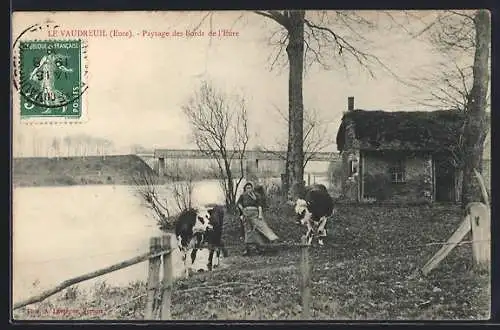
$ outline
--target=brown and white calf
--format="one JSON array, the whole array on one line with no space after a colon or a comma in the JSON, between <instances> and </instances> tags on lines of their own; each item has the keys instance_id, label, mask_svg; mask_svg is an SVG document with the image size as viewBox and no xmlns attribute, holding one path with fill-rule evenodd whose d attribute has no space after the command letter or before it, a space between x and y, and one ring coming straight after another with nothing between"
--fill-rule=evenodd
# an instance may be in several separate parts
<instances>
[{"instance_id":1,"label":"brown and white calf","mask_svg":"<svg viewBox=\"0 0 500 330\"><path fill-rule=\"evenodd\" d=\"M304 196L296 201L295 206L295 212L297 215L297 222L307 227L306 237L308 244L311 244L314 236L318 236L318 245L324 245L324 239L327 235L326 226L328 218L334 213L333 204L333 200L327 191L326 186L319 184L306 187Z\"/></svg>"}]
</instances>

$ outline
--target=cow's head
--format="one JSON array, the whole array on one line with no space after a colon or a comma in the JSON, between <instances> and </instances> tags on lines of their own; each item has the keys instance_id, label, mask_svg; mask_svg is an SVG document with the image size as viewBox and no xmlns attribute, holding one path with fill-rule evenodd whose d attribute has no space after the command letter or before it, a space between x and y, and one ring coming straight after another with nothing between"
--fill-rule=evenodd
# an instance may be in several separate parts
<instances>
[{"instance_id":1,"label":"cow's head","mask_svg":"<svg viewBox=\"0 0 500 330\"><path fill-rule=\"evenodd\" d=\"M199 208L198 210L197 208L196 220L192 230L193 230L193 233L203 233L207 231L208 230L212 230L213 228L212 224L210 222L210 218L211 216L207 208Z\"/></svg>"},{"instance_id":2,"label":"cow's head","mask_svg":"<svg viewBox=\"0 0 500 330\"><path fill-rule=\"evenodd\" d=\"M312 215L308 208L308 204L305 200L301 199L297 199L296 203L295 204L295 212L297 216L297 220L301 221L303 224L307 222L310 218Z\"/></svg>"},{"instance_id":3,"label":"cow's head","mask_svg":"<svg viewBox=\"0 0 500 330\"><path fill-rule=\"evenodd\" d=\"M213 226L216 222L216 218L215 220L216 214L216 212L214 208L208 208L207 211L209 215L209 223L212 227L213 230Z\"/></svg>"}]
</instances>

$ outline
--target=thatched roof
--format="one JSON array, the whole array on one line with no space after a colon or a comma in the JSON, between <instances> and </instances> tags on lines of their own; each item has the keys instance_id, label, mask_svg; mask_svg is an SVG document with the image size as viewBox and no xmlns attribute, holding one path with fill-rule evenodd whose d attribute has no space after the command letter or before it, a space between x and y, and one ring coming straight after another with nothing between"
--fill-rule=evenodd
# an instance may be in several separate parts
<instances>
[{"instance_id":1,"label":"thatched roof","mask_svg":"<svg viewBox=\"0 0 500 330\"><path fill-rule=\"evenodd\" d=\"M345 144L345 135L346 121L351 119L354 124L356 137L362 150L421 150L436 151L446 149L457 144L459 136L463 128L464 115L457 111L448 110L430 111L402 111L394 112L380 111L352 110L344 114L337 136L337 147L339 151L343 151Z\"/></svg>"}]
</instances>

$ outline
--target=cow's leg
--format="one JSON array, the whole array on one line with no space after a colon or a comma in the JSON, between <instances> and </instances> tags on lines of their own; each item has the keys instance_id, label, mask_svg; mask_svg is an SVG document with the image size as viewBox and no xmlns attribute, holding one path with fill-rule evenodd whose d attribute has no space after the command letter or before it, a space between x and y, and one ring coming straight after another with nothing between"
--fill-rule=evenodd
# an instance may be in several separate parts
<instances>
[{"instance_id":1,"label":"cow's leg","mask_svg":"<svg viewBox=\"0 0 500 330\"><path fill-rule=\"evenodd\" d=\"M223 249L223 248L219 246L219 248L218 246L216 250L217 258L217 263L218 264L214 265L214 268L219 266L220 265L220 261L221 249Z\"/></svg>"},{"instance_id":2,"label":"cow's leg","mask_svg":"<svg viewBox=\"0 0 500 330\"><path fill-rule=\"evenodd\" d=\"M311 222L311 220L310 220L306 222L307 227L306 240L309 245L312 243L313 233L313 228Z\"/></svg>"},{"instance_id":3,"label":"cow's leg","mask_svg":"<svg viewBox=\"0 0 500 330\"><path fill-rule=\"evenodd\" d=\"M245 239L245 229L243 216L241 216L239 217L240 223L240 239L243 240Z\"/></svg>"},{"instance_id":4,"label":"cow's leg","mask_svg":"<svg viewBox=\"0 0 500 330\"><path fill-rule=\"evenodd\" d=\"M320 218L320 220L318 228L318 238L319 236L318 243L320 245L324 245L323 239L327 236L326 230L326 226L327 218L328 217L324 216Z\"/></svg>"},{"instance_id":5,"label":"cow's leg","mask_svg":"<svg viewBox=\"0 0 500 330\"><path fill-rule=\"evenodd\" d=\"M223 257L225 258L229 257L227 256L229 255L227 250L223 242L221 242L219 250L219 252L222 252ZM219 254L220 256L220 253Z\"/></svg>"},{"instance_id":6,"label":"cow's leg","mask_svg":"<svg viewBox=\"0 0 500 330\"><path fill-rule=\"evenodd\" d=\"M209 253L208 263L207 267L210 272L212 270L213 256L214 252L214 248L212 247L211 246Z\"/></svg>"},{"instance_id":7,"label":"cow's leg","mask_svg":"<svg viewBox=\"0 0 500 330\"><path fill-rule=\"evenodd\" d=\"M312 244L313 235L313 231L311 229L308 233L307 240L307 244L310 245Z\"/></svg>"},{"instance_id":8,"label":"cow's leg","mask_svg":"<svg viewBox=\"0 0 500 330\"><path fill-rule=\"evenodd\" d=\"M194 262L196 258L197 252L197 248L193 248L192 252L191 253L191 264L194 264Z\"/></svg>"},{"instance_id":9,"label":"cow's leg","mask_svg":"<svg viewBox=\"0 0 500 330\"><path fill-rule=\"evenodd\" d=\"M187 263L187 249L183 248L181 250L181 256L184 266L184 270L185 270L184 274L187 279L189 276L189 269Z\"/></svg>"}]
</instances>

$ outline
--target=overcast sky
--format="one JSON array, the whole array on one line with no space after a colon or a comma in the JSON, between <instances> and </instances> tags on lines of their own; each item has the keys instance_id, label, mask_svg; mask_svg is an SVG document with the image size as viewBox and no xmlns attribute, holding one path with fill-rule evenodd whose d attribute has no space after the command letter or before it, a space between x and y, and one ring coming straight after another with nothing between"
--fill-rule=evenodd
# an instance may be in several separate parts
<instances>
[{"instance_id":1,"label":"overcast sky","mask_svg":"<svg viewBox=\"0 0 500 330\"><path fill-rule=\"evenodd\" d=\"M261 144L270 146L286 132L286 125L275 110L276 106L286 112L288 104L288 68L270 71L270 58L276 49L266 43L270 35L279 26L272 21L249 12L238 21L241 12L217 12L212 18L212 29L232 29L239 36L220 38L209 38L207 34L210 27L207 19L200 28L206 36L193 38L155 38L139 37L118 39L106 38L87 38L88 44L89 87L84 97L87 104L88 121L77 125L18 125L18 104L14 102L14 134L23 134L28 141L35 133L37 138L49 138L81 133L112 140L119 148L139 143L145 147L184 148L193 147L189 138L189 126L181 108L202 80L208 78L224 91L241 93L247 98L252 134L251 145ZM331 135L335 137L342 113L346 109L348 96L354 96L356 108L393 110L421 110L408 100L408 88L379 69L375 80L350 62L348 74L340 66L328 71L314 65L304 77L304 105L306 109L316 109L323 119L331 122ZM199 23L203 13L122 12L76 13L15 13L13 20L14 36L28 25L50 19L66 29L116 29L141 34L143 30L152 31L190 30ZM402 78L407 78L424 66L432 65L437 59L426 43L396 31L383 28L366 35L375 42L375 47L370 50Z\"/></svg>"}]
</instances>

